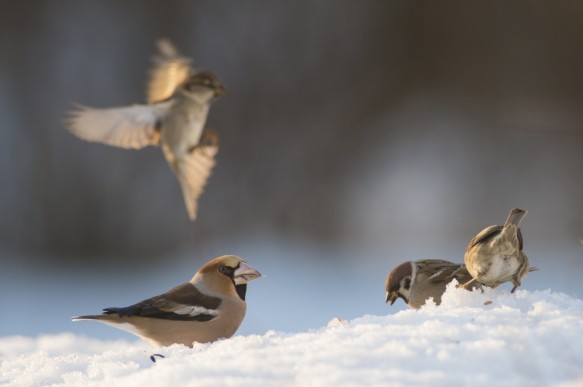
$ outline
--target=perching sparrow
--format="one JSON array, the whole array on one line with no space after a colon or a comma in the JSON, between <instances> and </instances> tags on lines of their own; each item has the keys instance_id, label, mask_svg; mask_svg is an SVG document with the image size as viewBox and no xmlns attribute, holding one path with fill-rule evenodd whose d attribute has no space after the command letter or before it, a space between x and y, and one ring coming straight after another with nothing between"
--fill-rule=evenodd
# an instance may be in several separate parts
<instances>
[{"instance_id":1,"label":"perching sparrow","mask_svg":"<svg viewBox=\"0 0 583 387\"><path fill-rule=\"evenodd\" d=\"M447 284L451 282L454 278L460 283L464 283L472 279L464 264L458 264L443 260L426 259L428 260L410 261L401 263L392 270L387 277L385 286L386 294L386 302L394 303L398 298L402 298L407 305L413 308L419 308L424 305L428 298L432 298L438 306L441 302L441 296L445 292Z\"/></svg>"},{"instance_id":2,"label":"perching sparrow","mask_svg":"<svg viewBox=\"0 0 583 387\"><path fill-rule=\"evenodd\" d=\"M519 225L522 219L528 212L515 207L509 214L504 226L495 225L485 228L472 239L465 252L464 260L467 268L473 279L462 286L466 288L477 281L486 286L494 288L510 280L514 285L511 292L515 291L521 284L521 280L530 271L538 270L534 268L529 268L529 259L523 252L523 240Z\"/></svg>"},{"instance_id":3,"label":"perching sparrow","mask_svg":"<svg viewBox=\"0 0 583 387\"><path fill-rule=\"evenodd\" d=\"M198 270L190 281L176 287L161 295L147 299L131 306L119 308L105 308L103 314L74 317L72 321L85 320L95 320L129 332L157 345L166 346L177 343L192 347L193 342L206 343L233 336L245 316L246 308L245 296L248 282L262 275L237 256L227 255L213 259Z\"/></svg>"},{"instance_id":4,"label":"perching sparrow","mask_svg":"<svg viewBox=\"0 0 583 387\"><path fill-rule=\"evenodd\" d=\"M214 131L203 131L210 105L225 90L221 81L212 71L190 69L190 59L178 56L170 41L159 41L160 54L154 67L151 72L148 89L148 104L106 109L97 109L81 106L71 113L69 124L70 131L82 139L125 148L139 149L149 145L161 145L165 158L179 180L190 219L195 220L197 213L197 201L215 164L215 156L218 151L218 137Z\"/></svg>"}]
</instances>

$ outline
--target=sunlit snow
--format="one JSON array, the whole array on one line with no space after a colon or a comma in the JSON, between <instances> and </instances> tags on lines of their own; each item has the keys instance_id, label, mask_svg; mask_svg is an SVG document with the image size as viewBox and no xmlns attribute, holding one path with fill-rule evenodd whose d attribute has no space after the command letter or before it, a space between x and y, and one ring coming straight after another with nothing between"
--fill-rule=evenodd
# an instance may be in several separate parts
<instances>
[{"instance_id":1,"label":"sunlit snow","mask_svg":"<svg viewBox=\"0 0 583 387\"><path fill-rule=\"evenodd\" d=\"M389 307L385 316L366 316L348 321L339 316L332 318L326 327L297 333L270 331L260 335L237 336L211 344L197 345L192 349L177 345L165 348L156 348L138 341L102 341L66 333L33 338L16 336L0 338L0 383L12 386L61 385L87 386L94 385L145 386L211 386L226 385L251 386L426 385L495 385L500 386L535 385L583 385L583 301L557 292L519 290L513 295L506 289L469 292L450 286L439 307L430 302L420 310L407 310L394 312ZM165 358L153 363L148 357L154 353L164 354Z\"/></svg>"}]
</instances>

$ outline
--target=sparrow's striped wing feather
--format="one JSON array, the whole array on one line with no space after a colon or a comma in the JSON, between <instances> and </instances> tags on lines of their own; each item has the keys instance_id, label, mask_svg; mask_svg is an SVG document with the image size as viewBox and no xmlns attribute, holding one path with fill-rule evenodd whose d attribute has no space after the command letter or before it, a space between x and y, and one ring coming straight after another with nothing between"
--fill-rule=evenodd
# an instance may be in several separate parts
<instances>
[{"instance_id":1,"label":"sparrow's striped wing feather","mask_svg":"<svg viewBox=\"0 0 583 387\"><path fill-rule=\"evenodd\" d=\"M500 233L503 227L498 225L494 225L488 227L484 229L473 238L468 245L467 250L481 243L485 243L486 242Z\"/></svg>"},{"instance_id":2,"label":"sparrow's striped wing feather","mask_svg":"<svg viewBox=\"0 0 583 387\"><path fill-rule=\"evenodd\" d=\"M450 283L455 277L460 284L469 281L471 277L464 264L459 264L443 260L422 260L418 263L422 264L426 271L432 274L427 277L433 283Z\"/></svg>"},{"instance_id":3,"label":"sparrow's striped wing feather","mask_svg":"<svg viewBox=\"0 0 583 387\"><path fill-rule=\"evenodd\" d=\"M466 251L470 250L473 247L479 244L488 242L492 238L493 238L502 232L503 226L497 225L493 225L486 228L476 235L470 242L468 246ZM523 236L519 227L517 230L517 235L519 243L519 249L522 250L523 248Z\"/></svg>"},{"instance_id":4,"label":"sparrow's striped wing feather","mask_svg":"<svg viewBox=\"0 0 583 387\"><path fill-rule=\"evenodd\" d=\"M217 317L217 309L222 301L219 298L206 295L200 292L195 286L190 283L185 283L174 288L165 294L148 299L128 307L122 308L108 308L104 309L104 314L117 314L122 317L125 316L135 316L173 320L186 321L208 321Z\"/></svg>"},{"instance_id":5,"label":"sparrow's striped wing feather","mask_svg":"<svg viewBox=\"0 0 583 387\"><path fill-rule=\"evenodd\" d=\"M160 137L157 127L164 114L169 107L170 102L153 105L136 105L118 108L98 109L81 106L71 113L68 125L70 131L83 140L94 142L99 142L109 145L131 149L139 149L149 145L155 145L159 143Z\"/></svg>"},{"instance_id":6,"label":"sparrow's striped wing feather","mask_svg":"<svg viewBox=\"0 0 583 387\"><path fill-rule=\"evenodd\" d=\"M176 49L170 41L163 39L157 42L159 53L154 59L154 66L151 70L148 84L147 99L149 103L157 102L165 100L171 96L179 85L183 83L188 77L190 73L190 67L192 60L188 58L180 56Z\"/></svg>"}]
</instances>

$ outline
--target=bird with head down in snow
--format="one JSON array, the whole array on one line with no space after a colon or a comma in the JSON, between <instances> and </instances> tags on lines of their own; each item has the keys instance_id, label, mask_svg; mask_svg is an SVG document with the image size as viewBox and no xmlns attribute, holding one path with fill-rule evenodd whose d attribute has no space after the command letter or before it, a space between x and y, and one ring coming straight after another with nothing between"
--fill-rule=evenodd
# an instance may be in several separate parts
<instances>
[{"instance_id":1,"label":"bird with head down in snow","mask_svg":"<svg viewBox=\"0 0 583 387\"><path fill-rule=\"evenodd\" d=\"M386 279L385 285L386 295L386 302L392 305L399 297L410 307L417 309L424 305L430 297L438 306L441 302L441 298L446 289L447 284L456 279L458 283L465 283L472 279L464 264L458 264L443 260L431 259L412 261L403 262L390 271Z\"/></svg>"}]
</instances>

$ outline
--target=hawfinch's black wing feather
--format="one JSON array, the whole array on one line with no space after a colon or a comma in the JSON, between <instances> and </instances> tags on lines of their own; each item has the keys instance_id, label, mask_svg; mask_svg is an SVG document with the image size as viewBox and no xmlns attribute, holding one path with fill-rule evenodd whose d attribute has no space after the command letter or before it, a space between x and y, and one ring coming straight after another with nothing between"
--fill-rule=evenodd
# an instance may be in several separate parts
<instances>
[{"instance_id":1,"label":"hawfinch's black wing feather","mask_svg":"<svg viewBox=\"0 0 583 387\"><path fill-rule=\"evenodd\" d=\"M206 295L200 292L195 286L190 283L185 283L174 288L164 294L147 299L131 306L120 308L105 308L103 314L117 314L121 316L134 316L163 319L183 321L209 321L217 317L217 309L222 301L219 298Z\"/></svg>"}]
</instances>

